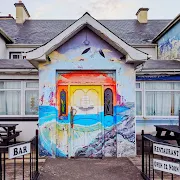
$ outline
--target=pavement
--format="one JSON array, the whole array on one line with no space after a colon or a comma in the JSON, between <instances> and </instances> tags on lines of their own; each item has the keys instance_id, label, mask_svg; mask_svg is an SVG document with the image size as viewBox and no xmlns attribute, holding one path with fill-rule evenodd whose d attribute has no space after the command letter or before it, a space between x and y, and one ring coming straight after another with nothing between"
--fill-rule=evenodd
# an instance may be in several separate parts
<instances>
[{"instance_id":1,"label":"pavement","mask_svg":"<svg viewBox=\"0 0 180 180\"><path fill-rule=\"evenodd\" d=\"M41 169L40 170L40 175L38 179L41 180L142 180L142 178L140 174L140 172L136 166L127 158L121 157L123 158L116 158L94 159L89 159L83 158L75 159L53 158L48 158Z\"/></svg>"}]
</instances>

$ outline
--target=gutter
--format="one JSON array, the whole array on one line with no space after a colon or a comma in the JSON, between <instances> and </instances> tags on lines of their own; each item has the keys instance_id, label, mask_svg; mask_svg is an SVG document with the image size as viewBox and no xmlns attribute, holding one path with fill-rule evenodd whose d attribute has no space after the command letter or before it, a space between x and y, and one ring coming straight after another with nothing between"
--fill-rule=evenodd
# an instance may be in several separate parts
<instances>
[{"instance_id":1,"label":"gutter","mask_svg":"<svg viewBox=\"0 0 180 180\"><path fill-rule=\"evenodd\" d=\"M180 14L178 14L175 18L175 19L170 22L156 37L151 41L154 43L158 42L156 41L158 40L168 31L170 31L168 30L172 28L170 27L173 27L180 19Z\"/></svg>"},{"instance_id":2,"label":"gutter","mask_svg":"<svg viewBox=\"0 0 180 180\"><path fill-rule=\"evenodd\" d=\"M149 48L153 47L153 48L157 47L157 44L131 44L132 47L137 48Z\"/></svg>"},{"instance_id":3,"label":"gutter","mask_svg":"<svg viewBox=\"0 0 180 180\"><path fill-rule=\"evenodd\" d=\"M158 75L162 74L166 75L164 74L169 75L180 75L180 69L175 70L174 71L172 70L154 70L142 71L138 71L137 70L136 75L155 75L153 74Z\"/></svg>"},{"instance_id":4,"label":"gutter","mask_svg":"<svg viewBox=\"0 0 180 180\"><path fill-rule=\"evenodd\" d=\"M38 70L36 69L32 69L28 68L30 69L26 68L28 69L0 69L0 72L4 73L5 71L5 73L14 72L38 72Z\"/></svg>"},{"instance_id":5,"label":"gutter","mask_svg":"<svg viewBox=\"0 0 180 180\"><path fill-rule=\"evenodd\" d=\"M6 47L9 48L37 48L41 46L43 44L6 44Z\"/></svg>"},{"instance_id":6,"label":"gutter","mask_svg":"<svg viewBox=\"0 0 180 180\"><path fill-rule=\"evenodd\" d=\"M0 33L8 42L13 43L14 43L14 41L0 28Z\"/></svg>"}]
</instances>

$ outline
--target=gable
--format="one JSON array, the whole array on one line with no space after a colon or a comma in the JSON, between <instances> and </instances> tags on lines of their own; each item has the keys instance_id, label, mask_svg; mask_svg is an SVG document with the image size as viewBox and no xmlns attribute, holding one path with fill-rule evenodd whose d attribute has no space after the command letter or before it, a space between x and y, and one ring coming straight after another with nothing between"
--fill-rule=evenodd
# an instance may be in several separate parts
<instances>
[{"instance_id":1,"label":"gable","mask_svg":"<svg viewBox=\"0 0 180 180\"><path fill-rule=\"evenodd\" d=\"M84 15L65 30L58 35L53 39L47 43L34 50L25 53L22 55L27 57L26 58L33 64L37 67L39 62L46 61L46 56L53 51L66 42L76 34L82 29L85 27L87 27L94 31L95 33L107 42L116 49L121 52L126 56L126 63L133 63L137 65L142 63L148 59L149 58L148 54L147 54L136 49L131 46L118 37L96 20L87 13L84 14Z\"/></svg>"},{"instance_id":2,"label":"gable","mask_svg":"<svg viewBox=\"0 0 180 180\"><path fill-rule=\"evenodd\" d=\"M158 58L161 59L167 60L174 59L180 59L180 27L180 22L179 22L176 24L167 32L158 40Z\"/></svg>"},{"instance_id":3,"label":"gable","mask_svg":"<svg viewBox=\"0 0 180 180\"><path fill-rule=\"evenodd\" d=\"M124 61L125 58L123 54L119 52L109 44L93 32L88 28L84 28L65 43L52 52L48 55L48 60L52 62L59 61L64 62L73 62L78 64L78 62L84 62L89 61L90 65L92 63L105 63L106 61L117 62ZM102 64L102 68L103 66L105 64Z\"/></svg>"}]
</instances>

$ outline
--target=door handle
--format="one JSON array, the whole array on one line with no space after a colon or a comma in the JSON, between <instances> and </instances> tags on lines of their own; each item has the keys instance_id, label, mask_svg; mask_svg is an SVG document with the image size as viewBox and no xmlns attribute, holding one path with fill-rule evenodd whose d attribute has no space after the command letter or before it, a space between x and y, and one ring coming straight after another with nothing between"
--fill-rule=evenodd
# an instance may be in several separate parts
<instances>
[{"instance_id":1,"label":"door handle","mask_svg":"<svg viewBox=\"0 0 180 180\"><path fill-rule=\"evenodd\" d=\"M70 118L71 128L73 128L74 124L74 116L76 115L77 111L77 110L72 107L71 106L70 114ZM75 114L74 112L75 110Z\"/></svg>"}]
</instances>

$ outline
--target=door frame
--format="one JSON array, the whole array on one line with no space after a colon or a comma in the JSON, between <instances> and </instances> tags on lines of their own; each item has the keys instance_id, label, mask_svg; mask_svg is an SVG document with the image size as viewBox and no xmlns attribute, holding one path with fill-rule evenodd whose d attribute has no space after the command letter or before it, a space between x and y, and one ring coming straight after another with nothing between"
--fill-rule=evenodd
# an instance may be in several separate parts
<instances>
[{"instance_id":1,"label":"door frame","mask_svg":"<svg viewBox=\"0 0 180 180\"><path fill-rule=\"evenodd\" d=\"M98 74L100 73L109 75L107 74L109 74L114 78L115 83L113 82L96 82L77 84L77 83L72 81L70 82L66 82L66 81L58 83L58 81L56 81L56 99L58 111L58 116L59 114L59 109L58 102L59 102L58 98L60 98L58 93L61 86L66 86L67 94L67 114L68 122L70 122L70 118L69 114L70 110L70 87L76 85L81 86L101 86L101 92L103 104L104 104L104 90L108 87L112 88L113 89L115 93L113 96L114 97L113 104L115 106L117 102L116 94L117 92L116 87L117 89L116 78L116 73L117 73L115 69L111 70L57 70L56 72L56 76L62 75L64 74L71 73L72 71L76 73L74 74L78 74L81 75L83 71L86 74ZM70 158L71 156L71 137L71 133L69 133L71 130L70 123L69 123L67 131L67 157ZM101 111L103 112L101 118L101 122L104 123L104 107L103 105ZM105 129L104 129L102 125L101 132L104 134ZM102 148L102 152L104 152L104 145ZM113 117L115 115L114 113ZM101 155L104 156L104 154ZM104 136L102 137L104 138ZM104 141L104 139L102 140ZM59 119L59 116L58 117Z\"/></svg>"}]
</instances>

